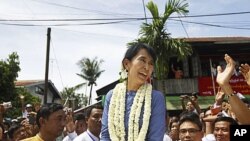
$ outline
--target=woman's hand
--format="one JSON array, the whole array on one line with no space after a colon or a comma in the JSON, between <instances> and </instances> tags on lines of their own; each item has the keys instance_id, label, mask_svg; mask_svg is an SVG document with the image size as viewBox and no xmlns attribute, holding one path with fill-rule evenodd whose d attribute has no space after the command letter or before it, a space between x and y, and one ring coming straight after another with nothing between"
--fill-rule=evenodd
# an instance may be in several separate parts
<instances>
[{"instance_id":1,"label":"woman's hand","mask_svg":"<svg viewBox=\"0 0 250 141\"><path fill-rule=\"evenodd\" d=\"M248 85L250 85L250 66L247 64L241 64L240 68L239 66L240 72L244 77Z\"/></svg>"}]
</instances>

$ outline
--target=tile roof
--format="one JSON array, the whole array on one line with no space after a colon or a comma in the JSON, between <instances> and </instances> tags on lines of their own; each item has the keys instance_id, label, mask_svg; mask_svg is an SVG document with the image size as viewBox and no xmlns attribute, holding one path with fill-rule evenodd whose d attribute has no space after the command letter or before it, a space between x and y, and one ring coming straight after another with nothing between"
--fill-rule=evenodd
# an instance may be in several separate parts
<instances>
[{"instance_id":1,"label":"tile roof","mask_svg":"<svg viewBox=\"0 0 250 141\"><path fill-rule=\"evenodd\" d=\"M44 80L18 80L14 82L15 84L15 86L25 86L33 84L40 82L44 82Z\"/></svg>"}]
</instances>

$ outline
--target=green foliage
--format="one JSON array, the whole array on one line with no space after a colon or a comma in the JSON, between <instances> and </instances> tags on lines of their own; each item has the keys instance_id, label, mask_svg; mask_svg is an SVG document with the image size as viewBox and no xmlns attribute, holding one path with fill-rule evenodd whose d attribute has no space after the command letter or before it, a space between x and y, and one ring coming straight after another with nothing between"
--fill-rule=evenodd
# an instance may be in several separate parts
<instances>
[{"instance_id":1,"label":"green foliage","mask_svg":"<svg viewBox=\"0 0 250 141\"><path fill-rule=\"evenodd\" d=\"M185 3L185 0L169 0L169 1L165 6L165 10L163 14L161 15L159 14L157 5L152 1L148 2L147 7L151 14L153 18L151 23L143 23L139 32L140 36L139 39L137 39L130 43L127 44L129 45L133 44L136 42L143 42L148 44L154 48L156 52L157 56L155 67L155 72L157 79L166 79L168 75L169 67L169 61L171 57L177 57L179 61L184 59L188 56L192 54L192 49L189 44L180 39L175 39L171 38L171 34L166 32L166 29L167 21L172 14L176 13L180 15L186 15L189 11L187 10L188 4L189 3Z\"/></svg>"},{"instance_id":2,"label":"green foliage","mask_svg":"<svg viewBox=\"0 0 250 141\"><path fill-rule=\"evenodd\" d=\"M86 106L87 106L88 102L88 98L85 94L81 93L83 94L79 93L75 93L77 92L75 91L79 89L79 85L78 85L74 87L65 87L60 93L64 102L62 103L65 103L67 101L68 104L69 102L69 107L73 107L72 106L71 104L73 103L70 103L69 99L74 99L74 100L76 104L75 110L76 109L80 108ZM66 100L68 99L68 101Z\"/></svg>"},{"instance_id":3,"label":"green foliage","mask_svg":"<svg viewBox=\"0 0 250 141\"><path fill-rule=\"evenodd\" d=\"M19 94L21 94L25 96L25 101L32 103L39 102L39 99L35 97L30 94L23 88L15 88L15 83L16 79L18 76L18 72L21 70L19 66L20 62L19 61L19 57L17 53L15 52L9 55L9 57L5 60L1 60L0 63L0 103L5 102L9 102L9 100L12 104L12 108L6 110L5 115L5 117L8 117L15 118L22 115L21 110L21 102L19 96Z\"/></svg>"},{"instance_id":4,"label":"green foliage","mask_svg":"<svg viewBox=\"0 0 250 141\"><path fill-rule=\"evenodd\" d=\"M102 59L98 61L97 57L96 57L92 60L88 58L84 57L86 58L82 58L77 64L81 69L81 73L79 74L77 73L78 77L79 76L83 79L87 81L88 81L88 86L92 87L90 88L89 101L89 105L90 103L92 92L93 85L97 85L96 82L97 78L101 77L99 76L105 71L100 69L100 65L104 62Z\"/></svg>"},{"instance_id":5,"label":"green foliage","mask_svg":"<svg viewBox=\"0 0 250 141\"><path fill-rule=\"evenodd\" d=\"M19 58L19 57L15 51L14 53L10 54L8 59L5 61L6 60L1 60L0 63L0 81L0 102L6 101L10 101L14 99L16 96L15 86L14 82L18 76L18 72L20 71L19 63L20 65Z\"/></svg>"},{"instance_id":6,"label":"green foliage","mask_svg":"<svg viewBox=\"0 0 250 141\"><path fill-rule=\"evenodd\" d=\"M17 95L12 101L11 99L12 104L12 108L6 110L8 111L5 112L5 116L7 117L14 118L18 117L22 115L22 105L20 97L20 95L23 95L24 97L24 105L29 104L27 103L33 104L33 105L37 103L41 103L41 100L37 97L34 96L28 92L25 88L19 87L20 88L16 88L16 95Z\"/></svg>"}]
</instances>

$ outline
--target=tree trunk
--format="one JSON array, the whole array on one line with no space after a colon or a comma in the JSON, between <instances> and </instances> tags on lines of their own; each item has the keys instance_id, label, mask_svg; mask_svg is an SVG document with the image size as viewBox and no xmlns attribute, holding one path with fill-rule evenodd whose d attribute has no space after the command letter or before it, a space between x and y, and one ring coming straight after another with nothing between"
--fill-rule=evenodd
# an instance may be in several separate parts
<instances>
[{"instance_id":1,"label":"tree trunk","mask_svg":"<svg viewBox=\"0 0 250 141\"><path fill-rule=\"evenodd\" d=\"M91 102L92 90L93 85L92 83L90 90L89 100L88 105L92 104L89 102Z\"/></svg>"}]
</instances>

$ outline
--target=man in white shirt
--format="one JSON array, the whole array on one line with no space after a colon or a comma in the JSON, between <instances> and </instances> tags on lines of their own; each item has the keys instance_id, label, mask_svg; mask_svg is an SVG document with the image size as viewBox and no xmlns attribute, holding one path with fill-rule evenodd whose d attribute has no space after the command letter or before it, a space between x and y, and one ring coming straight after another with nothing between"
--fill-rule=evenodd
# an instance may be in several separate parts
<instances>
[{"instance_id":1,"label":"man in white shirt","mask_svg":"<svg viewBox=\"0 0 250 141\"><path fill-rule=\"evenodd\" d=\"M74 141L99 141L100 139L101 125L101 120L103 112L103 107L99 105L95 105L90 107L89 106L89 110L88 108L86 114L88 128L87 131L86 131L75 138Z\"/></svg>"},{"instance_id":2,"label":"man in white shirt","mask_svg":"<svg viewBox=\"0 0 250 141\"><path fill-rule=\"evenodd\" d=\"M85 115L82 113L78 113L74 115L74 119L73 123L74 121L73 125L74 125L73 131L69 131L70 130L72 129L68 129L66 125L66 129L68 130L68 134L66 137L64 137L63 141L73 141L75 137L76 138L79 135L87 130L87 126L85 118Z\"/></svg>"}]
</instances>

